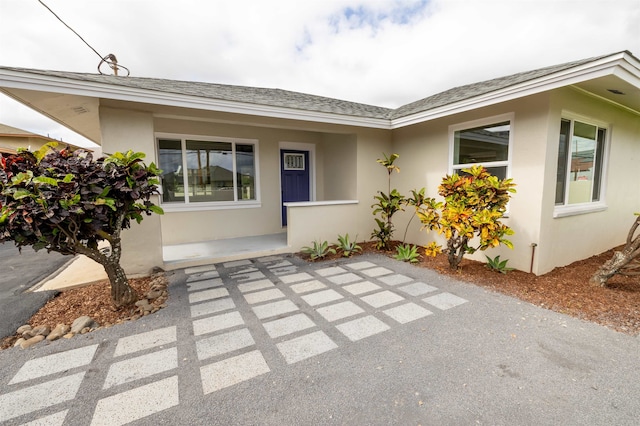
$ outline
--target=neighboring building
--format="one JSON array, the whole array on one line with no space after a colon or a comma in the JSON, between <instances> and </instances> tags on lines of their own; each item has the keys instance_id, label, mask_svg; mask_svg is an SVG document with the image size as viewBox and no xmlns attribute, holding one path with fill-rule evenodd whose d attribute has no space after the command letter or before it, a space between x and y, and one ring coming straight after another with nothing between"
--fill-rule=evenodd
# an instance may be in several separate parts
<instances>
[{"instance_id":1,"label":"neighboring building","mask_svg":"<svg viewBox=\"0 0 640 426\"><path fill-rule=\"evenodd\" d=\"M288 250L295 252L315 239L334 241L339 233L368 239L374 227L371 205L376 192L387 188L386 172L375 161L385 153L398 153L401 173L393 175L392 185L404 193L414 188L426 187L428 196L435 196L443 175L480 163L498 176L514 178L518 191L510 202L507 223L515 230L513 251L502 247L487 254L510 259L510 266L540 274L603 251L623 242L640 202L640 61L628 52L619 52L455 88L394 110L287 91L203 83L0 67L0 91L51 117L102 146L105 153L129 149L143 151L165 171L162 204L166 215L146 217L142 224L125 233L123 264L129 273L147 272L154 266L167 265L162 250L182 244L287 232ZM422 231L413 220L406 241L423 244L439 236ZM411 212L398 215L397 237L401 237ZM531 245L537 245L534 259Z\"/></svg>"},{"instance_id":2,"label":"neighboring building","mask_svg":"<svg viewBox=\"0 0 640 426\"><path fill-rule=\"evenodd\" d=\"M47 143L53 141L59 142L60 144L69 145L75 148L75 146L47 137L6 125L0 123L0 153L16 153L18 148L25 148L32 151L35 151Z\"/></svg>"}]
</instances>

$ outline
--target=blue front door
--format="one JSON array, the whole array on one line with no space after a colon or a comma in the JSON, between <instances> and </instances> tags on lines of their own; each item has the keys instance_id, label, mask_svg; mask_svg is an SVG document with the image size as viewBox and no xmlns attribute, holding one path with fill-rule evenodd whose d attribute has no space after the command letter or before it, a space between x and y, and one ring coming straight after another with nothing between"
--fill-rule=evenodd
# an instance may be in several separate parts
<instances>
[{"instance_id":1,"label":"blue front door","mask_svg":"<svg viewBox=\"0 0 640 426\"><path fill-rule=\"evenodd\" d=\"M309 151L285 150L280 150L281 162L282 203L291 202L310 201L310 185L309 162ZM286 208L283 203L282 208L282 225L287 226Z\"/></svg>"}]
</instances>

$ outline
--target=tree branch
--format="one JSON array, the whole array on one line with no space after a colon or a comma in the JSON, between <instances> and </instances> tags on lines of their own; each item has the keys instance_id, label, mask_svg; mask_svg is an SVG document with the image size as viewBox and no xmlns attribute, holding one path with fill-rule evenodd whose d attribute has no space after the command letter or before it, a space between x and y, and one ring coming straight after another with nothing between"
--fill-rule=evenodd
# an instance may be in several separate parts
<instances>
[{"instance_id":1,"label":"tree branch","mask_svg":"<svg viewBox=\"0 0 640 426\"><path fill-rule=\"evenodd\" d=\"M638 217L633 224L627 236L627 246L631 245L632 241L633 241L633 237L637 229L640 224L640 216L638 216ZM638 238L640 241L640 236Z\"/></svg>"}]
</instances>

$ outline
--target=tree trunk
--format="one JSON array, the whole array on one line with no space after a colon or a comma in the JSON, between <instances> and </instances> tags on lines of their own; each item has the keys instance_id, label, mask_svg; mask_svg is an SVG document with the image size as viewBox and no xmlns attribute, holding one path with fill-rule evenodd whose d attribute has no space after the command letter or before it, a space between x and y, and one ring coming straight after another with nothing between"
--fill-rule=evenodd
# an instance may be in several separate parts
<instances>
[{"instance_id":1,"label":"tree trunk","mask_svg":"<svg viewBox=\"0 0 640 426\"><path fill-rule=\"evenodd\" d=\"M628 254L626 250L622 252L618 251L614 252L613 257L604 263L600 268L590 279L591 282L600 286L605 287L608 280L626 266L632 259L629 252Z\"/></svg>"},{"instance_id":2,"label":"tree trunk","mask_svg":"<svg viewBox=\"0 0 640 426\"><path fill-rule=\"evenodd\" d=\"M453 237L448 240L448 260L450 269L454 270L458 270L460 264L463 258L465 251L466 244L469 238L457 236L459 237Z\"/></svg>"},{"instance_id":3,"label":"tree trunk","mask_svg":"<svg viewBox=\"0 0 640 426\"><path fill-rule=\"evenodd\" d=\"M636 275L636 272L630 272L628 270L637 269L637 264L632 264L640 254L640 235L635 235L640 225L640 214L634 222L630 229L626 240L626 244L623 250L614 252L613 257L604 263L600 269L590 278L590 282L598 285L604 287L606 286L608 279L617 274L626 272L632 275Z\"/></svg>"},{"instance_id":4,"label":"tree trunk","mask_svg":"<svg viewBox=\"0 0 640 426\"><path fill-rule=\"evenodd\" d=\"M138 296L135 290L130 285L123 269L118 262L109 262L103 264L105 270L110 281L111 289L111 295L112 303L118 308L133 304L138 300Z\"/></svg>"}]
</instances>

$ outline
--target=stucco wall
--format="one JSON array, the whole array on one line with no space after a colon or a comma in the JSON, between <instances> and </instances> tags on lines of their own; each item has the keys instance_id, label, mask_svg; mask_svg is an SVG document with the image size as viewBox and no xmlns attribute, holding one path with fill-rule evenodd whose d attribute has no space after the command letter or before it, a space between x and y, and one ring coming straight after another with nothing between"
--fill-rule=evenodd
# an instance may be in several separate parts
<instances>
[{"instance_id":1,"label":"stucco wall","mask_svg":"<svg viewBox=\"0 0 640 426\"><path fill-rule=\"evenodd\" d=\"M548 272L556 266L561 266L603 252L623 242L634 219L633 213L640 210L640 179L638 179L638 168L640 164L640 117L622 109L571 89L567 88L552 93L551 100L549 131L549 151L545 181L544 204L541 225L541 249L539 253L538 273ZM563 110L609 124L608 147L608 160L603 177L604 200L607 206L607 210L559 218L553 218L558 141L561 115Z\"/></svg>"},{"instance_id":2,"label":"stucco wall","mask_svg":"<svg viewBox=\"0 0 640 426\"><path fill-rule=\"evenodd\" d=\"M392 176L392 185L408 196L411 189L426 188L426 195L438 199L437 189L443 177L449 173L449 126L485 119L506 114L513 114L511 129L513 140L511 150L511 176L517 185L517 193L513 195L509 207L509 217L503 221L515 230L515 234L509 238L514 244L514 250L503 247L477 253L471 257L483 261L486 255L509 259L509 266L526 271L530 269L532 243L539 244L539 240L544 168L546 155L548 94L540 94L524 100L514 101L444 118L394 131L394 152L401 154L396 163L402 171ZM435 240L443 245L444 239L434 231L420 230L421 225L417 219L413 219L407 235L407 242L424 244ZM396 239L402 239L404 231L413 211L400 212L396 221Z\"/></svg>"},{"instance_id":3,"label":"stucco wall","mask_svg":"<svg viewBox=\"0 0 640 426\"><path fill-rule=\"evenodd\" d=\"M356 199L357 193L357 165L356 161L357 151L357 140L356 135L352 134L343 135L329 134L324 134L322 146L323 147L324 181L324 200L343 200Z\"/></svg>"},{"instance_id":4,"label":"stucco wall","mask_svg":"<svg viewBox=\"0 0 640 426\"><path fill-rule=\"evenodd\" d=\"M105 153L111 153L132 149L146 153L145 163L156 161L153 134L153 122L151 114L106 108L101 108L100 113L101 131L101 144ZM156 266L162 267L163 263L162 254L162 234L160 230L161 217L157 215L146 216L140 224L134 222L129 230L122 231L122 243L123 251L121 263L127 274L147 274ZM154 197L153 201L158 204L158 198Z\"/></svg>"},{"instance_id":5,"label":"stucco wall","mask_svg":"<svg viewBox=\"0 0 640 426\"><path fill-rule=\"evenodd\" d=\"M312 247L314 241L322 242L326 241L331 244L337 242L337 236L348 234L351 241L355 241L358 227L358 206L357 202L341 204L309 205L289 206L288 211L288 244L295 252L306 246Z\"/></svg>"}]
</instances>

